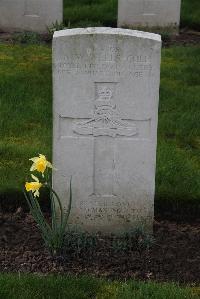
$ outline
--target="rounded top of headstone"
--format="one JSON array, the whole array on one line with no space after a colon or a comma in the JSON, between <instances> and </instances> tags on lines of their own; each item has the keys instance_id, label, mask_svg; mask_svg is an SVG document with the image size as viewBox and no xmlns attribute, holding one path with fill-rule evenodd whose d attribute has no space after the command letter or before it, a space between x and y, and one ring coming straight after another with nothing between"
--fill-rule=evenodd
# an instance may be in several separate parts
<instances>
[{"instance_id":1,"label":"rounded top of headstone","mask_svg":"<svg viewBox=\"0 0 200 299\"><path fill-rule=\"evenodd\" d=\"M129 36L136 37L144 39L148 39L156 41L161 42L161 36L158 34L134 30L118 28L100 27L90 27L86 28L66 29L65 30L55 31L53 38L57 38L70 36L83 35L91 35L96 34L94 35L102 34L107 35L105 34L112 35Z\"/></svg>"}]
</instances>

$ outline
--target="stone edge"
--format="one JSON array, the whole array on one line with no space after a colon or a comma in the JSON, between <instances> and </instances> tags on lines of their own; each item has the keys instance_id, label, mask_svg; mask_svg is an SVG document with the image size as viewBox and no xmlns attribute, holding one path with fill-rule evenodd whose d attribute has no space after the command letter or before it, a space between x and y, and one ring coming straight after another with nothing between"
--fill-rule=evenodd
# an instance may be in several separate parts
<instances>
[{"instance_id":1,"label":"stone edge","mask_svg":"<svg viewBox=\"0 0 200 299\"><path fill-rule=\"evenodd\" d=\"M74 36L78 35L82 35L97 34L120 35L136 37L146 39L154 40L158 42L161 42L161 36L158 34L141 31L135 30L118 28L102 27L87 27L89 28L84 28L68 29L57 31L54 32L53 39L61 37Z\"/></svg>"}]
</instances>

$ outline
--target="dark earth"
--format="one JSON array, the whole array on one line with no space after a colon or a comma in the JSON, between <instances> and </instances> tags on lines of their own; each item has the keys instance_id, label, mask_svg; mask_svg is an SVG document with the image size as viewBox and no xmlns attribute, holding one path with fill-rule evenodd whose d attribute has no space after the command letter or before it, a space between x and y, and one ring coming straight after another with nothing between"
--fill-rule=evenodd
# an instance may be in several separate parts
<instances>
[{"instance_id":1,"label":"dark earth","mask_svg":"<svg viewBox=\"0 0 200 299\"><path fill-rule=\"evenodd\" d=\"M115 279L126 279L130 278L146 280L168 281L172 281L189 284L193 286L200 283L200 219L192 223L178 223L165 220L154 222L154 242L150 248L141 249L137 248L116 249L113 242L113 237L106 237L98 236L96 246L88 245L83 248L79 246L74 250L68 246L64 255L56 257L52 257L45 248L37 226L30 214L23 212L20 207L15 213L0 214L0 272L52 273L81 274L88 274Z\"/></svg>"},{"instance_id":2,"label":"dark earth","mask_svg":"<svg viewBox=\"0 0 200 299\"><path fill-rule=\"evenodd\" d=\"M200 43L200 33L199 31L189 30L186 28L184 28L180 30L179 34L170 34L166 32L167 33L161 33L162 37L163 45L165 47L176 45L184 46L189 45L196 45ZM0 42L5 42L10 44L18 42L19 43L25 44L29 42L30 37L28 37L25 33L25 32L20 33L16 33L4 32L0 31ZM52 37L50 34L36 34L38 35L34 35L35 43L37 40L37 44L38 42L51 43ZM27 34L32 34L28 32Z\"/></svg>"}]
</instances>

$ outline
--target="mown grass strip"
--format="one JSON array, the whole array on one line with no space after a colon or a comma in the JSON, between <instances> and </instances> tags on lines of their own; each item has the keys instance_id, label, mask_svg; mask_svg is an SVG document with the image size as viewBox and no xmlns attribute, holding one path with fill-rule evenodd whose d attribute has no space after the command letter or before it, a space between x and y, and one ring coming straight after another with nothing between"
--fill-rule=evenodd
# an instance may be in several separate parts
<instances>
[{"instance_id":1,"label":"mown grass strip","mask_svg":"<svg viewBox=\"0 0 200 299\"><path fill-rule=\"evenodd\" d=\"M33 299L42 299L40 298L49 299L87 299L91 298L98 299L170 299L198 299L200 294L198 289L181 288L172 283L170 284L165 283L161 284L130 281L125 283L116 281L114 282L84 276L76 278L69 276L52 276L26 275L0 274L0 298L5 299L7 298L12 299L22 299L26 298Z\"/></svg>"}]
</instances>

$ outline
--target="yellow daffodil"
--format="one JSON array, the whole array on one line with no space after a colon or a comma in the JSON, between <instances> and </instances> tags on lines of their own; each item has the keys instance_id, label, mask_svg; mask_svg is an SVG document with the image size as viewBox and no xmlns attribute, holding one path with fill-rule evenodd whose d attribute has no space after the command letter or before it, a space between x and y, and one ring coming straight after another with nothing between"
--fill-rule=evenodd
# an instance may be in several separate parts
<instances>
[{"instance_id":1,"label":"yellow daffodil","mask_svg":"<svg viewBox=\"0 0 200 299\"><path fill-rule=\"evenodd\" d=\"M42 186L42 183L40 183L38 178L33 175L30 176L33 178L34 182L26 182L25 187L27 192L32 191L34 196L35 197L39 197L39 190Z\"/></svg>"},{"instance_id":2,"label":"yellow daffodil","mask_svg":"<svg viewBox=\"0 0 200 299\"><path fill-rule=\"evenodd\" d=\"M46 155L39 154L39 157L34 157L30 159L33 163L30 169L30 171L34 171L37 170L37 171L42 173L43 176L45 170L46 170L47 167L52 168L52 164L48 161L47 160L45 156Z\"/></svg>"}]
</instances>

